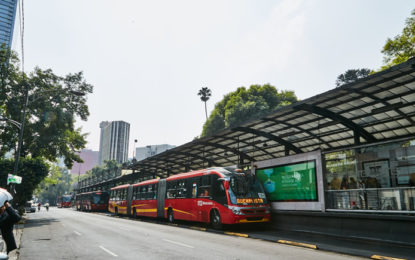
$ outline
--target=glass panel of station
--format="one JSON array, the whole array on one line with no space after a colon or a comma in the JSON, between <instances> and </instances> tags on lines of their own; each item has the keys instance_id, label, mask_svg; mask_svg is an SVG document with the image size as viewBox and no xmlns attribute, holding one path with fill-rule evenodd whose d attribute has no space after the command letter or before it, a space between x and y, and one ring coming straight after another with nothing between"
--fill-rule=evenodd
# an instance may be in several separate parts
<instances>
[{"instance_id":1,"label":"glass panel of station","mask_svg":"<svg viewBox=\"0 0 415 260\"><path fill-rule=\"evenodd\" d=\"M324 154L325 178L325 187L327 199L326 204L326 209L341 210L376 211L394 212L392 211L415 213L415 140L410 140L385 144L334 152Z\"/></svg>"}]
</instances>

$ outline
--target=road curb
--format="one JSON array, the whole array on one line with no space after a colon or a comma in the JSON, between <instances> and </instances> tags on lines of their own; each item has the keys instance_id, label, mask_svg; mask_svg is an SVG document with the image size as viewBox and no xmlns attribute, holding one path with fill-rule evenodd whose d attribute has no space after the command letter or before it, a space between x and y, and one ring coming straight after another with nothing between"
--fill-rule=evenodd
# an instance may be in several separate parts
<instances>
[{"instance_id":1,"label":"road curb","mask_svg":"<svg viewBox=\"0 0 415 260\"><path fill-rule=\"evenodd\" d=\"M317 245L310 244L298 242L285 240L277 240L277 243L291 245L301 247L312 249L318 250L316 249L318 249Z\"/></svg>"},{"instance_id":2,"label":"road curb","mask_svg":"<svg viewBox=\"0 0 415 260\"><path fill-rule=\"evenodd\" d=\"M236 236L240 237L249 238L249 235L247 234L232 232L226 232L225 230L224 234L230 235L232 236Z\"/></svg>"},{"instance_id":3,"label":"road curb","mask_svg":"<svg viewBox=\"0 0 415 260\"><path fill-rule=\"evenodd\" d=\"M407 260L402 258L397 258L385 256L379 255L373 255L369 258L379 260Z\"/></svg>"}]
</instances>

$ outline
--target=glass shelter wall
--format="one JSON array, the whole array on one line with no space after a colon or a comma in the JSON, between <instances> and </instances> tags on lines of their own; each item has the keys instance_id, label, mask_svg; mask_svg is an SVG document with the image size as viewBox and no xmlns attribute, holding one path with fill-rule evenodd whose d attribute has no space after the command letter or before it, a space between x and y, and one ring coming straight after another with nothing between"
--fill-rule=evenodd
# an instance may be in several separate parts
<instances>
[{"instance_id":1,"label":"glass shelter wall","mask_svg":"<svg viewBox=\"0 0 415 260\"><path fill-rule=\"evenodd\" d=\"M341 210L402 211L411 211L415 212L415 140L404 141L334 152L324 154L325 187L327 200L326 205L326 209Z\"/></svg>"}]
</instances>

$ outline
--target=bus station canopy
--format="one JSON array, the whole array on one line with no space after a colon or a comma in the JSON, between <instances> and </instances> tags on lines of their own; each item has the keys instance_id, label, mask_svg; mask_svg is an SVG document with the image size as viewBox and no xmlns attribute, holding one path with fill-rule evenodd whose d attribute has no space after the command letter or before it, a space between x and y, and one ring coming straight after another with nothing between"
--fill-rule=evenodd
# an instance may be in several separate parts
<instances>
[{"instance_id":1,"label":"bus station canopy","mask_svg":"<svg viewBox=\"0 0 415 260\"><path fill-rule=\"evenodd\" d=\"M212 136L195 140L159 154L134 163L129 167L137 174L143 176L151 175L163 177L187 171L216 166L244 165L249 163L317 150L332 151L349 147L415 137L415 57L406 62L352 83L347 84L288 106L282 107L261 118L250 121L233 128L226 129Z\"/></svg>"}]
</instances>

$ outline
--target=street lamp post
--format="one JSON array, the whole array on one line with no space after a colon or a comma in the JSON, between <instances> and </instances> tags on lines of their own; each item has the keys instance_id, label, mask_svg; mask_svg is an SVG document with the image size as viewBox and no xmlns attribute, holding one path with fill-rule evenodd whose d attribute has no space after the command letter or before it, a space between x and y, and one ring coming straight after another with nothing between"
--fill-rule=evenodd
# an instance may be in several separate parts
<instances>
[{"instance_id":1,"label":"street lamp post","mask_svg":"<svg viewBox=\"0 0 415 260\"><path fill-rule=\"evenodd\" d=\"M25 122L26 110L27 108L29 95L28 94L28 88L27 84L24 84L25 89L24 104L23 111L22 120L20 124L20 128L19 135L17 151L15 155L15 163L13 173L15 175L17 175L19 159L21 150L22 143L23 133Z\"/></svg>"}]
</instances>

